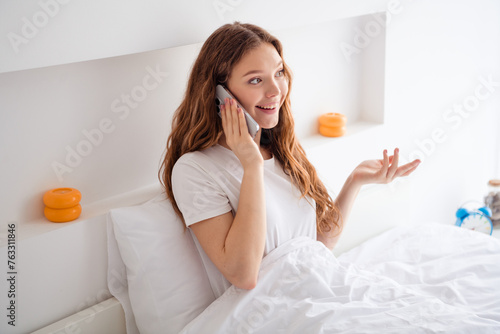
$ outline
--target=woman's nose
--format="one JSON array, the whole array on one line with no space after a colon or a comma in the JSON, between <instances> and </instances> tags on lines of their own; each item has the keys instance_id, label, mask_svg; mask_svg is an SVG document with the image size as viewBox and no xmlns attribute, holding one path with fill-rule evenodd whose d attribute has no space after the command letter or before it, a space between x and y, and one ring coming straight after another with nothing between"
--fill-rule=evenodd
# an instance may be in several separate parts
<instances>
[{"instance_id":1,"label":"woman's nose","mask_svg":"<svg viewBox=\"0 0 500 334\"><path fill-rule=\"evenodd\" d=\"M274 80L270 82L266 88L266 97L271 97L279 95L281 91L280 90L278 83Z\"/></svg>"}]
</instances>

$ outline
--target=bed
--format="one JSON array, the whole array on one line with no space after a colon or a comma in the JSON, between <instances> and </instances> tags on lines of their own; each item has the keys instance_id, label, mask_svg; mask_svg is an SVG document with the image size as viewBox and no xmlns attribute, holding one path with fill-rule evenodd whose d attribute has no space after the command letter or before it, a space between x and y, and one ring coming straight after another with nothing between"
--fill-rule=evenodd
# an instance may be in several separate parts
<instances>
[{"instance_id":1,"label":"bed","mask_svg":"<svg viewBox=\"0 0 500 334\"><path fill-rule=\"evenodd\" d=\"M290 240L271 252L263 259L257 287L251 291L230 287L219 299L215 298L200 255L196 250L189 230L185 230L173 212L169 201L161 194L144 204L111 210L108 216L108 283L110 291L123 307L127 333L392 333L500 333L500 241L490 236L449 225L432 223L415 226L402 225L391 229L338 256L327 249L322 243L303 237Z\"/></svg>"}]
</instances>

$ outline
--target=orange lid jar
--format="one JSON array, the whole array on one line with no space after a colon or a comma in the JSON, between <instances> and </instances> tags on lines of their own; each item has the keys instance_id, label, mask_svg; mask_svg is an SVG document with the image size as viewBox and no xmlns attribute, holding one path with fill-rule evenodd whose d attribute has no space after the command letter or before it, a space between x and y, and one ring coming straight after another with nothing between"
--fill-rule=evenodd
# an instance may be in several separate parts
<instances>
[{"instance_id":1,"label":"orange lid jar","mask_svg":"<svg viewBox=\"0 0 500 334\"><path fill-rule=\"evenodd\" d=\"M43 201L45 205L44 214L49 221L56 222L66 222L74 220L80 216L82 209L79 203L82 197L80 191L74 188L55 188L46 192L43 197Z\"/></svg>"},{"instance_id":2,"label":"orange lid jar","mask_svg":"<svg viewBox=\"0 0 500 334\"><path fill-rule=\"evenodd\" d=\"M320 116L319 121L319 131L321 135L329 137L339 137L344 135L346 130L345 126L346 124L346 116L342 114L338 113L327 113Z\"/></svg>"}]
</instances>

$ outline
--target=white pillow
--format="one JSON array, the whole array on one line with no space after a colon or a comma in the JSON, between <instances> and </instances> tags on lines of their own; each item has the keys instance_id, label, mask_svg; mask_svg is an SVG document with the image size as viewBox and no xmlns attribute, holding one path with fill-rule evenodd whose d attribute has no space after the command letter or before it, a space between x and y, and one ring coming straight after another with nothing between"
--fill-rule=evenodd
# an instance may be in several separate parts
<instances>
[{"instance_id":1,"label":"white pillow","mask_svg":"<svg viewBox=\"0 0 500 334\"><path fill-rule=\"evenodd\" d=\"M178 333L187 324L204 310L215 298L199 254L190 233L175 213L171 204L166 198L164 193L143 204L111 210L108 216L108 286L111 292L120 302L124 308L127 324L127 333Z\"/></svg>"}]
</instances>

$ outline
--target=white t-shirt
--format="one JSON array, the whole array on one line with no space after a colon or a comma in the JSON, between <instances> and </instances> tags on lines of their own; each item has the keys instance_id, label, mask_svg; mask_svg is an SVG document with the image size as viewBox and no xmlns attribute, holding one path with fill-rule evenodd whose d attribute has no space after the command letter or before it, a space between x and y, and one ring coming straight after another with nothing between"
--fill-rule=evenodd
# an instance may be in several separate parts
<instances>
[{"instance_id":1,"label":"white t-shirt","mask_svg":"<svg viewBox=\"0 0 500 334\"><path fill-rule=\"evenodd\" d=\"M172 186L175 199L188 227L193 224L231 211L235 215L238 205L243 169L239 160L231 150L217 144L205 150L187 153L180 157L174 166L172 173ZM264 179L267 229L264 256L284 242L300 236L307 236L316 240L316 208L314 200L310 198L300 198L301 194L297 187L292 184L289 176L284 173L278 161L273 158L264 161ZM215 296L218 297L231 285L216 268L205 253L193 233L193 238L201 256L214 291Z\"/></svg>"}]
</instances>

